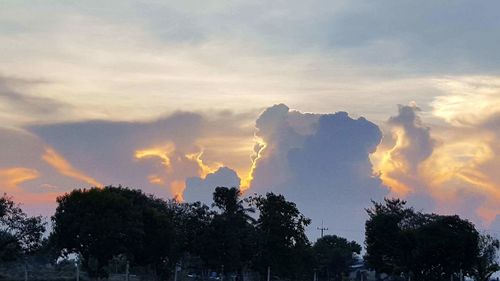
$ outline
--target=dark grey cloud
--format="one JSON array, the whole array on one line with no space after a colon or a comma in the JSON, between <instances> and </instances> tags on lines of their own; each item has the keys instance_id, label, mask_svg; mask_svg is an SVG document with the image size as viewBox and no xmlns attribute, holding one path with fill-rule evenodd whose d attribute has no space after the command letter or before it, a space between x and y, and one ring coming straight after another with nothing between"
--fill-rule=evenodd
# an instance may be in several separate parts
<instances>
[{"instance_id":1,"label":"dark grey cloud","mask_svg":"<svg viewBox=\"0 0 500 281\"><path fill-rule=\"evenodd\" d=\"M147 122L129 122L93 121L36 126L28 128L34 133L57 150L70 162L74 163L99 180L104 184L121 184L133 187L143 187L150 192L154 190L148 180L148 175L155 174L161 175L165 174L166 167L162 164L162 159L153 157L139 161L134 158L137 150L159 147L172 142L175 146L175 150L171 156L173 166L183 171L178 171L175 180L184 180L182 176L192 176L197 174L198 164L184 157L186 153L198 150L194 141L199 137L204 120L200 114L179 112L155 121ZM164 196L170 196L167 188L158 188L157 192Z\"/></svg>"},{"instance_id":2,"label":"dark grey cloud","mask_svg":"<svg viewBox=\"0 0 500 281\"><path fill-rule=\"evenodd\" d=\"M439 2L432 1L418 2L408 0L398 1L333 1L318 0L305 3L298 1L269 3L264 1L230 3L200 7L193 7L189 5L173 5L169 3L142 3L140 11L144 11L149 17L149 28L159 33L164 40L170 41L176 38L181 41L189 38L198 44L218 38L241 40L252 42L269 52L290 53L319 52L326 56L340 56L346 60L367 65L374 65L395 68L410 73L460 73L483 72L498 73L498 64L500 56L496 50L500 42L500 35L497 31L500 27L500 20L496 13L500 6L498 1L491 0L472 3L466 0ZM170 19L175 19L178 24L162 24Z\"/></svg>"},{"instance_id":3,"label":"dark grey cloud","mask_svg":"<svg viewBox=\"0 0 500 281\"><path fill-rule=\"evenodd\" d=\"M394 157L401 158L409 165L412 173L415 173L417 166L432 154L435 144L435 140L432 139L430 133L430 128L423 125L420 117L418 114L421 110L416 106L408 106L398 105L398 115L391 117L387 122L389 126L398 127L402 129L405 135L401 136L408 145L395 152ZM386 135L390 137L390 132Z\"/></svg>"},{"instance_id":4,"label":"dark grey cloud","mask_svg":"<svg viewBox=\"0 0 500 281\"><path fill-rule=\"evenodd\" d=\"M239 187L241 180L235 171L229 168L225 167L221 167L216 172L210 173L204 178L197 177L193 177L186 179L186 188L184 194L184 200L188 202L194 202L199 201L208 205L210 205L212 201L212 197L216 187L220 186L229 187Z\"/></svg>"},{"instance_id":5,"label":"dark grey cloud","mask_svg":"<svg viewBox=\"0 0 500 281\"><path fill-rule=\"evenodd\" d=\"M70 105L54 99L43 97L39 97L32 93L28 93L29 90L35 86L42 83L48 83L48 81L37 79L28 79L17 77L8 77L0 75L0 103L7 108L3 111L10 115L12 120L13 120L18 116L28 117L34 120L40 117L54 116L58 114L63 114L71 109Z\"/></svg>"},{"instance_id":6,"label":"dark grey cloud","mask_svg":"<svg viewBox=\"0 0 500 281\"><path fill-rule=\"evenodd\" d=\"M378 127L364 118L353 119L344 112L332 114L304 114L290 110L284 105L277 105L266 110L257 121L258 135L263 138L267 145L263 152L262 158L258 160L252 184L253 191L271 190L283 194L291 200L296 202L303 212L314 221L308 231L311 237L317 237L316 228L323 220L332 232L363 242L363 228L366 217L364 209L370 205L370 200L381 200L388 192L382 185L380 179L372 173L372 166L369 156L381 141L382 135Z\"/></svg>"},{"instance_id":7,"label":"dark grey cloud","mask_svg":"<svg viewBox=\"0 0 500 281\"><path fill-rule=\"evenodd\" d=\"M288 49L297 52L316 50L335 56L341 55L344 59L369 66L374 65L395 68L408 73L462 73L481 72L498 73L498 64L500 56L496 50L500 42L500 35L496 31L500 26L500 20L496 13L500 7L500 3L494 0L471 3L465 0L441 2L429 1L425 2L384 0L371 2L359 1L334 2L330 1L314 1L307 7L303 7L299 4L282 3L293 8L280 7L264 4L248 13L260 12L263 20L253 25L255 33L260 33L259 37L273 47L280 46L279 50Z\"/></svg>"},{"instance_id":8,"label":"dark grey cloud","mask_svg":"<svg viewBox=\"0 0 500 281\"><path fill-rule=\"evenodd\" d=\"M230 154L233 149L242 149L231 144L225 144L225 148L211 147L211 143L203 144L204 141L214 138L218 141L226 138L230 141L238 140L238 138L251 139L252 133L243 125L248 117L246 114L235 114L231 112L215 112L209 116L200 113L186 112L178 112L153 121L135 122L101 121L89 121L81 122L31 126L29 130L55 149L69 161L104 184L121 184L133 187L141 188L148 192L152 192L161 196L170 197L170 187L180 188L187 179L199 176L202 168L193 156L203 152L202 161L209 165L225 161L219 157L224 153L217 150L226 149ZM147 151L155 150L156 156L147 156L140 159L136 157L137 151ZM208 182L212 182L212 178L224 175L225 169L221 169L216 174L207 177ZM236 182L223 181L219 185ZM249 166L249 154L245 158ZM164 156L169 158L168 163L165 162ZM237 161L227 161L233 163Z\"/></svg>"},{"instance_id":9,"label":"dark grey cloud","mask_svg":"<svg viewBox=\"0 0 500 281\"><path fill-rule=\"evenodd\" d=\"M109 22L126 24L145 29L163 42L199 45L218 40L245 42L267 52L280 54L319 53L326 57L333 56L344 60L373 66L395 68L408 74L421 73L472 73L483 72L498 73L499 54L496 49L500 42L499 28L500 20L496 12L500 7L500 2L489 0L472 3L468 0L415 2L410 0L394 1L365 1L361 0L341 1L316 0L305 3L301 1L273 2L264 1L210 2L193 4L189 1L110 1L105 4L98 2L87 2L78 5L61 3L31 7L41 14L50 14L55 10L62 14L81 14ZM13 29L31 31L41 28L7 20L0 31L9 32ZM64 21L51 18L45 24L53 27Z\"/></svg>"}]
</instances>

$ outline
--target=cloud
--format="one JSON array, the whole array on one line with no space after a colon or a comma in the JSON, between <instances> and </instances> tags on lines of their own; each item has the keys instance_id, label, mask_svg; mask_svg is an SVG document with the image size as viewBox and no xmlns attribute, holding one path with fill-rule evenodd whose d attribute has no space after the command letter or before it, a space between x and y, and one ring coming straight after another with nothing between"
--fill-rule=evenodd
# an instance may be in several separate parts
<instances>
[{"instance_id":1,"label":"cloud","mask_svg":"<svg viewBox=\"0 0 500 281\"><path fill-rule=\"evenodd\" d=\"M51 148L47 148L44 153L42 157L43 160L53 167L60 173L66 176L74 178L78 180L83 181L90 185L94 187L102 187L103 185L93 178L76 169L65 159L59 154Z\"/></svg>"},{"instance_id":2,"label":"cloud","mask_svg":"<svg viewBox=\"0 0 500 281\"><path fill-rule=\"evenodd\" d=\"M20 167L11 168L0 170L0 184L5 188L4 192L15 191L18 185L26 181L34 180L40 176L39 172L37 170Z\"/></svg>"},{"instance_id":3,"label":"cloud","mask_svg":"<svg viewBox=\"0 0 500 281\"><path fill-rule=\"evenodd\" d=\"M398 196L406 196L417 189L423 189L421 180L418 174L420 165L432 154L435 145L435 141L430 137L430 128L423 125L419 115L420 109L415 104L407 106L400 105L398 115L392 117L386 122L387 132L385 132L383 141L377 150L377 152L372 155L372 159L375 164L375 170L380 173L380 176L386 186L390 188L393 195Z\"/></svg>"},{"instance_id":4,"label":"cloud","mask_svg":"<svg viewBox=\"0 0 500 281\"><path fill-rule=\"evenodd\" d=\"M495 171L500 167L498 160L500 153L500 145L497 140L499 121L496 106L496 97L491 89L494 82L490 83L480 79L467 78L473 87L466 86L461 88L456 84L441 96L436 98L432 114L446 121L427 125L420 118L421 112L416 105L400 106L398 115L391 117L384 127L384 140L372 157L376 170L380 172L380 177L391 190L393 195L403 196L418 208L443 213L464 215L482 227L490 225L500 211L497 206L500 201L500 179ZM484 104L485 99L490 105Z\"/></svg>"},{"instance_id":5,"label":"cloud","mask_svg":"<svg viewBox=\"0 0 500 281\"><path fill-rule=\"evenodd\" d=\"M471 76L458 76L435 79L436 87L442 91L441 95L437 96L431 104L433 109L433 115L444 120L454 126L462 127L465 126L474 126L484 122L492 116L500 112L500 78L496 76L485 76L473 75Z\"/></svg>"},{"instance_id":6,"label":"cloud","mask_svg":"<svg viewBox=\"0 0 500 281\"><path fill-rule=\"evenodd\" d=\"M8 77L0 75L0 108L2 108L4 112L0 118L5 119L12 125L18 125L22 122L35 122L40 118L47 120L53 119L59 114L69 114L69 109L72 109L69 105L54 99L38 95L35 93L31 93L36 86L47 82L42 80L30 79L25 79L14 77Z\"/></svg>"},{"instance_id":7,"label":"cloud","mask_svg":"<svg viewBox=\"0 0 500 281\"><path fill-rule=\"evenodd\" d=\"M449 50L464 45L453 41L476 42L456 35L456 26L470 27L471 22L450 12L447 6L402 4L388 2L366 3L362 1L327 1L321 0L305 5L296 0L291 3L243 2L190 4L128 1L110 2L105 7L89 2L78 6L59 3L44 5L7 4L1 11L0 44L0 72L25 79L40 79L51 82L37 84L27 93L29 97L49 99L72 107L59 114L8 119L24 125L31 122L50 123L101 119L119 121L155 120L164 113L179 110L196 111L211 108L241 111L248 110L249 105L255 109L282 102L303 111L330 112L331 108L365 116L371 120L383 120L394 104L415 100L424 107L437 93L432 79L455 69L454 57L474 62L475 56L450 56ZM497 23L494 17L487 17L480 27L467 29L473 36L476 30L495 29ZM468 4L449 4L451 10L457 13L469 11ZM496 56L496 39L492 37L491 48L486 57ZM448 15L457 24L452 26L435 14ZM429 36L429 26L442 26L443 29L431 29L441 36ZM476 12L490 14L491 10L479 4ZM4 111L13 116L16 112L6 107ZM433 15L425 20L414 15ZM421 38L427 40L428 44L418 44ZM437 74L437 67L447 67ZM448 58L443 62L435 57ZM413 24L423 29L413 29Z\"/></svg>"},{"instance_id":8,"label":"cloud","mask_svg":"<svg viewBox=\"0 0 500 281\"><path fill-rule=\"evenodd\" d=\"M249 158L252 147L252 131L247 128L248 119L250 115L227 112L215 112L211 115L191 112L178 112L155 120L139 122L90 121L86 122L33 126L29 129L53 147L69 162L78 164L80 169L93 177L84 176L72 169L61 169L60 161L48 161L53 165L70 174L93 184L93 179L103 184L121 184L127 186L140 188L160 196L182 198L186 179L195 177L206 178L227 163L242 175L251 163ZM215 141L227 141L224 145L212 145ZM55 158L47 157L46 151L46 160Z\"/></svg>"},{"instance_id":9,"label":"cloud","mask_svg":"<svg viewBox=\"0 0 500 281\"><path fill-rule=\"evenodd\" d=\"M5 192L14 197L15 200L24 204L24 206L29 212L38 214L41 212L45 215L51 215L55 207L55 198L59 195L74 188L87 186L87 183L81 178L71 177L60 172L48 163L42 159L48 149L54 154L59 154L54 149L49 147L38 137L24 130L0 128L0 170L0 193ZM74 166L66 161L65 165Z\"/></svg>"},{"instance_id":10,"label":"cloud","mask_svg":"<svg viewBox=\"0 0 500 281\"><path fill-rule=\"evenodd\" d=\"M185 200L189 202L194 202L199 201L209 205L212 201L212 197L216 187L220 186L229 187L240 187L240 183L241 181L237 173L231 169L226 167L221 167L216 171L208 174L204 177L193 177L186 179L186 188L183 195Z\"/></svg>"},{"instance_id":11,"label":"cloud","mask_svg":"<svg viewBox=\"0 0 500 281\"><path fill-rule=\"evenodd\" d=\"M93 121L32 126L28 129L37 141L37 152L41 163L35 163L34 168L44 167L59 176L86 184L121 184L132 187L137 187L160 196L211 202L211 194L216 186L235 186L259 193L270 191L281 193L298 203L300 208L317 223L322 219L330 225L337 225L344 230L343 234L352 236L353 230L362 234L363 208L370 204L370 199L380 199L386 192L377 176L373 174L369 156L380 141L381 133L377 126L364 118L353 119L343 112L332 114L313 114L290 110L284 103L265 109L252 125L255 115L216 111L210 113L178 112L155 120L140 122ZM53 180L39 185L50 191ZM325 217L324 210L334 210L337 215ZM67 190L76 186L62 184ZM359 233L356 239L362 240ZM47 176L42 173L41 180Z\"/></svg>"},{"instance_id":12,"label":"cloud","mask_svg":"<svg viewBox=\"0 0 500 281\"><path fill-rule=\"evenodd\" d=\"M256 125L257 131L256 136L261 139L264 145L255 147L259 153L252 176L251 191L258 192L271 191L284 194L289 199L297 203L299 207L305 214L313 219L313 225L307 230L312 237L317 237L317 233L313 232L319 222L323 220L336 233L362 241L364 215L364 208L369 205L371 199L380 200L386 194L386 190L382 187L380 179L373 173L369 155L374 152L382 137L380 130L377 126L364 118L352 119L345 111L332 114L312 114L289 110L287 106L280 104L266 109L257 120Z\"/></svg>"},{"instance_id":13,"label":"cloud","mask_svg":"<svg viewBox=\"0 0 500 281\"><path fill-rule=\"evenodd\" d=\"M478 217L477 221L484 226L489 226L500 212L498 205L500 201L500 177L497 172L500 167L500 145L498 141L500 124L500 100L498 99L500 91L500 84L496 76L475 76L469 76L449 77L438 81L443 92L433 103L433 115L445 121L436 136L439 140L440 144L428 162L427 177L433 186L434 194L442 202L447 200L459 202L454 211L461 212L465 209L469 210L468 217ZM475 198L473 204L467 198ZM466 208L467 204L474 208Z\"/></svg>"}]
</instances>

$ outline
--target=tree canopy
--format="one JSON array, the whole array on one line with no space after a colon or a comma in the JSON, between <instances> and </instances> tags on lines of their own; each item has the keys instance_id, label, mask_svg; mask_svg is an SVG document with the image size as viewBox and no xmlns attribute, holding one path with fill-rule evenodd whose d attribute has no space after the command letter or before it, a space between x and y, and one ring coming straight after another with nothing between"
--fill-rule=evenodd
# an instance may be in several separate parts
<instances>
[{"instance_id":1,"label":"tree canopy","mask_svg":"<svg viewBox=\"0 0 500 281\"><path fill-rule=\"evenodd\" d=\"M348 241L347 239L334 235L326 235L326 236L319 238L313 246L313 251L319 275L329 280L333 277L333 280L342 280L342 275L348 273L351 265L356 261L356 254L360 254L361 250L361 246L354 241Z\"/></svg>"},{"instance_id":2,"label":"tree canopy","mask_svg":"<svg viewBox=\"0 0 500 281\"><path fill-rule=\"evenodd\" d=\"M58 205L53 220L54 227L53 236L57 246L62 254L76 253L81 257L84 268L94 277L107 277L106 268L110 260L116 255L125 255L131 261L137 264L153 264L159 271L163 264L168 262L172 247L173 229L171 215L164 201L144 194L140 191L126 188L107 186L109 187L75 190L57 199Z\"/></svg>"},{"instance_id":3,"label":"tree canopy","mask_svg":"<svg viewBox=\"0 0 500 281\"><path fill-rule=\"evenodd\" d=\"M288 280L305 280L311 278L315 270L320 281L341 281L352 270L351 266L360 259L361 245L335 235L327 235L310 244L305 232L311 220L304 216L293 202L287 201L283 195L271 193L244 198L238 188L216 187L211 207L198 202L191 203L160 199L137 190L121 187L108 186L103 188L78 189L57 198L58 207L52 219L53 228L49 238L42 238L45 228L42 217L30 217L6 195L0 198L0 262L25 255L46 262L56 257L76 254L84 269L91 278L108 277L111 265L128 264L148 272L148 280L165 280L172 277L177 263L207 277L215 272L222 278L234 277L249 271L260 274L265 279L269 267L273 279ZM490 235L480 234L472 223L457 216L446 216L416 211L400 199L386 199L381 203L374 202L367 212L364 262L367 266L379 273L386 273L394 280L402 278L418 281L443 281L461 273L478 281L487 281L500 267L497 260L500 241Z\"/></svg>"},{"instance_id":4,"label":"tree canopy","mask_svg":"<svg viewBox=\"0 0 500 281\"><path fill-rule=\"evenodd\" d=\"M374 203L373 207L367 210L369 218L366 224L366 237L365 241L366 251L365 259L369 266L379 272L383 272L392 275L404 274L417 281L437 281L448 279L450 275L461 273L472 275L474 265L479 254L479 234L472 223L457 216L444 216L433 214L425 214L406 207L406 202L398 199L386 199L384 203Z\"/></svg>"},{"instance_id":5,"label":"tree canopy","mask_svg":"<svg viewBox=\"0 0 500 281\"><path fill-rule=\"evenodd\" d=\"M0 261L3 260L14 259L20 256L32 254L42 246L42 238L45 231L45 224L41 216L29 217L11 198L4 194L0 199Z\"/></svg>"},{"instance_id":6,"label":"tree canopy","mask_svg":"<svg viewBox=\"0 0 500 281\"><path fill-rule=\"evenodd\" d=\"M310 224L311 220L302 215L294 203L286 200L284 196L272 193L268 193L264 196L260 196L253 198L253 203L257 208L260 214L255 226L256 228L258 240L258 251L255 262L259 270L264 273L269 265L276 275L285 278L289 278L300 279L305 274L312 269L312 263L310 247L310 243L305 233L305 228Z\"/></svg>"},{"instance_id":7,"label":"tree canopy","mask_svg":"<svg viewBox=\"0 0 500 281\"><path fill-rule=\"evenodd\" d=\"M489 281L492 274L500 270L500 266L498 260L498 251L500 247L500 241L497 239L487 234L482 234L479 238L478 250L478 254L475 258L475 261L472 267L472 275L476 281Z\"/></svg>"}]
</instances>

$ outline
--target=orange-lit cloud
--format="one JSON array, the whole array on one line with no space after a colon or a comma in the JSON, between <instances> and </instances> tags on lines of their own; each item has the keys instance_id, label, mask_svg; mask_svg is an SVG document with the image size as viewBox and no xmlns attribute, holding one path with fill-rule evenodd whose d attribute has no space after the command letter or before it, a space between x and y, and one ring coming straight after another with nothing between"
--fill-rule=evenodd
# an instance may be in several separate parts
<instances>
[{"instance_id":1,"label":"orange-lit cloud","mask_svg":"<svg viewBox=\"0 0 500 281\"><path fill-rule=\"evenodd\" d=\"M82 181L87 183L92 186L98 187L102 187L103 185L95 179L87 175L83 172L73 167L70 163L54 150L50 148L47 148L42 156L43 160L57 170L60 174Z\"/></svg>"},{"instance_id":2,"label":"orange-lit cloud","mask_svg":"<svg viewBox=\"0 0 500 281\"><path fill-rule=\"evenodd\" d=\"M19 187L24 183L38 179L42 176L40 172L36 170L23 167L11 167L13 168L0 169L0 191L7 193L8 196L13 196L14 200L23 204L48 204L55 203L55 198L61 194L61 192L56 192L40 190L37 192L30 192Z\"/></svg>"},{"instance_id":3,"label":"orange-lit cloud","mask_svg":"<svg viewBox=\"0 0 500 281\"><path fill-rule=\"evenodd\" d=\"M181 202L184 200L183 195L183 193L186 187L185 182L186 181L173 181L170 186L173 194L173 198L178 201Z\"/></svg>"},{"instance_id":4,"label":"orange-lit cloud","mask_svg":"<svg viewBox=\"0 0 500 281\"><path fill-rule=\"evenodd\" d=\"M197 163L199 167L199 176L203 178L205 178L209 173L213 173L214 172L219 168L223 166L224 165L220 162L216 162L209 166L203 162L202 157L203 153L204 153L202 149L200 152L190 153L189 153L184 156L188 159Z\"/></svg>"},{"instance_id":5,"label":"orange-lit cloud","mask_svg":"<svg viewBox=\"0 0 500 281\"><path fill-rule=\"evenodd\" d=\"M380 177L395 195L404 197L412 194L431 197L435 203L435 211L449 213L465 212L468 217L476 216L487 226L500 214L500 177L496 172L500 167L500 145L499 138L500 118L500 80L486 77L458 77L460 78L438 80L439 88L444 91L443 95L436 98L432 105L432 117L442 119L445 124L432 125L432 136L423 134L417 135L412 130L425 127L420 120L412 126L400 126L405 123L388 122L384 139L390 139L381 144L372 158L375 171L380 173ZM432 140L427 153L420 153L427 142L422 143L422 139Z\"/></svg>"},{"instance_id":6,"label":"orange-lit cloud","mask_svg":"<svg viewBox=\"0 0 500 281\"><path fill-rule=\"evenodd\" d=\"M436 97L431 104L433 108L432 113L435 116L444 120L450 124L456 126L474 126L489 118L491 116L500 112L500 78L492 76L460 76L458 77L451 77L436 79L434 80L437 88L441 90L444 94Z\"/></svg>"},{"instance_id":7,"label":"orange-lit cloud","mask_svg":"<svg viewBox=\"0 0 500 281\"><path fill-rule=\"evenodd\" d=\"M16 189L18 185L24 182L36 179L40 177L40 173L36 170L22 167L15 167L13 168L4 169L0 170L0 185L7 189L6 191L12 191Z\"/></svg>"},{"instance_id":8,"label":"orange-lit cloud","mask_svg":"<svg viewBox=\"0 0 500 281\"><path fill-rule=\"evenodd\" d=\"M386 125L387 129L382 142L377 149L375 153L371 155L374 172L379 175L384 184L389 187L393 196L405 197L425 185L422 180L419 174L423 162L431 156L435 144L430 134L429 128L423 125L419 115L420 110L414 103L407 106L399 106L399 111L398 115L391 117Z\"/></svg>"},{"instance_id":9,"label":"orange-lit cloud","mask_svg":"<svg viewBox=\"0 0 500 281\"><path fill-rule=\"evenodd\" d=\"M422 164L421 175L429 187L429 192L441 206L455 202L462 202L462 205L466 204L466 196L477 195L484 199L477 207L476 214L486 225L490 224L499 212L498 204L500 203L500 182L491 169L487 169L488 165L492 169L500 168L499 151L494 147L498 146L497 139L493 134L478 128L470 129L464 130L453 129L459 131L449 134L442 134L438 135L440 145L436 147L431 157ZM465 206L458 206L459 210Z\"/></svg>"},{"instance_id":10,"label":"orange-lit cloud","mask_svg":"<svg viewBox=\"0 0 500 281\"><path fill-rule=\"evenodd\" d=\"M183 153L178 149L174 143L168 142L165 144L136 150L134 154L135 159L139 160L152 159L160 159L160 165L159 169L147 177L149 183L156 185L168 187L171 194L176 200L183 201L183 192L186 187L185 181L187 178L196 176L204 178L209 174L214 172L224 165L220 162L211 162L207 164L202 157L204 153L203 147L199 151Z\"/></svg>"},{"instance_id":11,"label":"orange-lit cloud","mask_svg":"<svg viewBox=\"0 0 500 281\"><path fill-rule=\"evenodd\" d=\"M162 165L166 167L167 169L171 168L171 161L169 157L173 151L174 153L175 147L173 143L166 143L165 145L154 147L144 149L140 149L135 151L135 158L139 160L140 159L152 158L156 157L162 160Z\"/></svg>"},{"instance_id":12,"label":"orange-lit cloud","mask_svg":"<svg viewBox=\"0 0 500 281\"><path fill-rule=\"evenodd\" d=\"M254 138L255 139L254 152L251 157L251 166L247 176L242 178L240 189L243 191L245 191L251 187L251 184L254 178L254 173L257 166L258 161L262 158L264 150L266 149L267 145L265 141L262 138L255 135Z\"/></svg>"},{"instance_id":13,"label":"orange-lit cloud","mask_svg":"<svg viewBox=\"0 0 500 281\"><path fill-rule=\"evenodd\" d=\"M406 175L409 169L407 161L397 153L409 145L408 141L403 130L399 128L393 128L391 131L391 136L395 141L394 145L389 147L381 145L371 157L375 174L379 175L385 185L389 187L393 196L398 196L405 197L412 191L412 187L408 185L401 180L401 175Z\"/></svg>"}]
</instances>

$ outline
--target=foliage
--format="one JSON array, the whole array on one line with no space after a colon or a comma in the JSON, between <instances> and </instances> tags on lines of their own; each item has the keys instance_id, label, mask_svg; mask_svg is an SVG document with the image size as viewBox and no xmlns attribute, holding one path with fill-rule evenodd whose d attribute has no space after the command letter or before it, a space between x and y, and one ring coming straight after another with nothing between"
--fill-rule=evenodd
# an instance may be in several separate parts
<instances>
[{"instance_id":1,"label":"foliage","mask_svg":"<svg viewBox=\"0 0 500 281\"><path fill-rule=\"evenodd\" d=\"M226 272L241 272L242 269L249 266L255 252L255 238L253 224L253 219L250 215L254 210L250 208L245 208L243 200L240 199L241 194L238 188L217 187L213 195L214 204L212 205L220 211L215 213L206 231L205 242L206 247L203 256L209 267L213 269L220 269L223 265Z\"/></svg>"},{"instance_id":2,"label":"foliage","mask_svg":"<svg viewBox=\"0 0 500 281\"><path fill-rule=\"evenodd\" d=\"M255 261L256 268L263 274L266 272L268 266L270 266L273 274L285 278L299 279L304 276L311 267L311 260L310 243L305 234L305 227L310 224L310 220L300 213L294 202L286 201L283 195L277 195L273 193L267 193L266 196L260 196L252 198L252 202L257 208L260 214L256 224L256 230L258 238L258 250Z\"/></svg>"},{"instance_id":3,"label":"foliage","mask_svg":"<svg viewBox=\"0 0 500 281\"><path fill-rule=\"evenodd\" d=\"M0 199L0 260L12 259L24 255L30 255L36 252L42 245L42 237L45 230L45 224L43 221L41 216L30 217L17 205L14 202L11 198L4 194Z\"/></svg>"},{"instance_id":4,"label":"foliage","mask_svg":"<svg viewBox=\"0 0 500 281\"><path fill-rule=\"evenodd\" d=\"M173 234L171 213L164 201L144 194L140 191L126 188L109 186L104 188L96 188L77 190L56 199L59 204L52 219L54 225L53 238L62 254L77 253L82 259L82 264L91 277L106 277L108 273L106 268L110 260L115 256L124 254L132 262L136 264L152 264L157 271L161 271L168 260L171 250Z\"/></svg>"},{"instance_id":5,"label":"foliage","mask_svg":"<svg viewBox=\"0 0 500 281\"><path fill-rule=\"evenodd\" d=\"M486 281L490 280L491 275L496 272L500 270L500 266L498 262L498 257L497 253L500 247L500 241L492 236L486 234L482 234L479 238L479 245L478 243L479 250L474 264L472 268L472 275L476 281Z\"/></svg>"},{"instance_id":6,"label":"foliage","mask_svg":"<svg viewBox=\"0 0 500 281\"><path fill-rule=\"evenodd\" d=\"M360 254L361 250L361 246L354 241L348 241L347 239L334 235L327 235L317 240L313 247L313 251L315 258L319 275L324 277L328 280L330 280L332 276L334 280L342 280L342 275L349 272L349 268L355 261L355 254Z\"/></svg>"},{"instance_id":7,"label":"foliage","mask_svg":"<svg viewBox=\"0 0 500 281\"><path fill-rule=\"evenodd\" d=\"M415 276L415 280L439 280L448 279L451 274L456 274L461 271L465 274L469 274L474 263L474 259L477 255L478 233L475 228L471 223L456 216L448 216L428 215L429 221L414 230L416 241L410 263L408 267Z\"/></svg>"},{"instance_id":8,"label":"foliage","mask_svg":"<svg viewBox=\"0 0 500 281\"><path fill-rule=\"evenodd\" d=\"M402 273L413 275L412 280L424 280L429 281L447 279L452 274L456 274L462 270L465 274L470 274L478 254L478 242L479 236L474 226L468 221L464 220L457 216L443 216L416 212L411 208L406 208L406 202L398 199L386 199L383 204L374 202L373 208L367 210L369 218L366 224L366 237L365 244L367 252L365 258L369 266L379 272L383 272L394 276Z\"/></svg>"}]
</instances>

